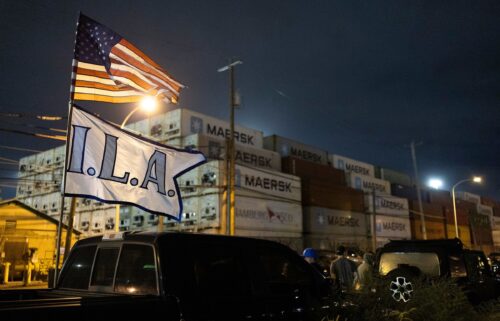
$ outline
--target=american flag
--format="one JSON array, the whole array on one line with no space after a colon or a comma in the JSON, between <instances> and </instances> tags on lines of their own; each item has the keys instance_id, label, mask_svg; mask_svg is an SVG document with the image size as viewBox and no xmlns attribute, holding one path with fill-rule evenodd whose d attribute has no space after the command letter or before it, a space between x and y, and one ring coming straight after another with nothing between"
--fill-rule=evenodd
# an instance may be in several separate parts
<instances>
[{"instance_id":1,"label":"american flag","mask_svg":"<svg viewBox=\"0 0 500 321\"><path fill-rule=\"evenodd\" d=\"M144 96L154 96L160 99L176 103L178 99L179 92L184 86L172 78L156 63L121 36L105 26L84 15L80 14L77 30L74 54L71 93L72 100L87 100L117 103L139 102Z\"/></svg>"}]
</instances>

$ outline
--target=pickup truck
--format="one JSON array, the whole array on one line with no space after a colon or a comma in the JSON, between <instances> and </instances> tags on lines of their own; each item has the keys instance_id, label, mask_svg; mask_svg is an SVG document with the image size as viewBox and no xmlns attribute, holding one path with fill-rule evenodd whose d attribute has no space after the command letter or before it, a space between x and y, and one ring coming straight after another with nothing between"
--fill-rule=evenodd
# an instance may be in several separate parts
<instances>
[{"instance_id":1,"label":"pickup truck","mask_svg":"<svg viewBox=\"0 0 500 321\"><path fill-rule=\"evenodd\" d=\"M431 240L392 240L377 251L374 268L378 271L378 275L384 278L388 284L387 288L393 299L398 302L405 303L411 299L414 291L418 291L415 280L424 276L429 279L438 278L450 278L456 281L464 291L471 303L476 304L493 299L497 299L500 295L500 279L492 272L486 257L482 251L469 250L464 247L459 238L453 239Z\"/></svg>"},{"instance_id":2,"label":"pickup truck","mask_svg":"<svg viewBox=\"0 0 500 321\"><path fill-rule=\"evenodd\" d=\"M136 320L153 316L161 320L175 321L216 320L324 320L331 318L334 306L332 289L329 282L293 250L276 242L250 238L181 233L122 232L105 237L101 236L80 240L75 244L63 266L55 288L39 290L7 290L0 292L0 315L3 320L110 320Z\"/></svg>"}]
</instances>

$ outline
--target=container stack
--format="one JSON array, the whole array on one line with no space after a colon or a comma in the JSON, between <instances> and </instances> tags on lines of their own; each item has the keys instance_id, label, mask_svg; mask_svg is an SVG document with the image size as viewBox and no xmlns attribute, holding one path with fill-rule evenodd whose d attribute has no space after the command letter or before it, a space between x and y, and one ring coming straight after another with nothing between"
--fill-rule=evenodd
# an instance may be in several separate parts
<instances>
[{"instance_id":1,"label":"container stack","mask_svg":"<svg viewBox=\"0 0 500 321\"><path fill-rule=\"evenodd\" d=\"M264 137L264 147L280 153L282 157L282 171L300 177L302 182L302 197L304 240L305 246L328 250L333 250L340 244L364 249L366 245L366 233L367 229L365 216L363 212L364 207L363 193L347 186L344 171L333 167L329 165L327 151L276 135Z\"/></svg>"},{"instance_id":2,"label":"container stack","mask_svg":"<svg viewBox=\"0 0 500 321\"><path fill-rule=\"evenodd\" d=\"M369 237L374 238L371 229L373 225L375 229L376 245L378 247L383 245L392 239L411 239L408 202L407 199L398 197L391 195L391 186L389 181L375 177L376 173L378 177L381 169L372 165L337 155L331 155L332 164L338 168L343 168L346 174L348 185L355 189L363 191L364 195L364 207L363 211L367 214ZM394 173L393 177L398 177Z\"/></svg>"},{"instance_id":3,"label":"container stack","mask_svg":"<svg viewBox=\"0 0 500 321\"><path fill-rule=\"evenodd\" d=\"M164 218L164 229L171 230L195 231L206 233L221 233L221 215L227 215L227 199L225 193L227 166L224 160L227 156L226 140L230 138L230 124L225 121L186 109L178 109L173 111L131 124L130 129L177 148L187 148L202 151L209 162L179 177L178 181L183 198L183 210L181 224L170 218ZM301 185L299 177L281 173L281 155L275 151L263 148L263 136L261 131L235 125L235 153L236 169L235 212L235 231L237 235L267 238L276 240L298 249L302 248L301 238L302 230ZM144 222L142 229L156 229L157 222L148 223L148 214L136 208L130 208L130 224Z\"/></svg>"}]
</instances>

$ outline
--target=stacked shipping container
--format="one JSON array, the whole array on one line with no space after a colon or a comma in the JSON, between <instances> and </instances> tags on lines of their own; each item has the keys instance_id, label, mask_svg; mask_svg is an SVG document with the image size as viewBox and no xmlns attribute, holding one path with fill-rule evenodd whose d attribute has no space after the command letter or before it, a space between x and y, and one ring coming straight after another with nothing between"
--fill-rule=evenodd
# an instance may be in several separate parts
<instances>
[{"instance_id":1,"label":"stacked shipping container","mask_svg":"<svg viewBox=\"0 0 500 321\"><path fill-rule=\"evenodd\" d=\"M327 153L312 147L275 135L264 138L264 145L270 147L283 154L282 164L283 171L298 176L302 179L302 194L304 239L305 245L323 249L334 250L339 244L365 249L367 245L367 223L364 211L364 196L363 192L347 186L345 172L340 169L334 168L327 164Z\"/></svg>"},{"instance_id":2,"label":"stacked shipping container","mask_svg":"<svg viewBox=\"0 0 500 321\"><path fill-rule=\"evenodd\" d=\"M364 192L365 198L365 206L364 211L369 215L368 219L374 223L368 225L371 231L372 225L375 230L376 242L376 247L381 246L386 243L391 239L410 239L411 235L410 230L408 200L391 195L391 182L372 176L376 174L378 176L385 172L384 170L362 162L356 161L337 155L332 155L331 159L334 166L344 167L347 172L348 180L350 186Z\"/></svg>"}]
</instances>

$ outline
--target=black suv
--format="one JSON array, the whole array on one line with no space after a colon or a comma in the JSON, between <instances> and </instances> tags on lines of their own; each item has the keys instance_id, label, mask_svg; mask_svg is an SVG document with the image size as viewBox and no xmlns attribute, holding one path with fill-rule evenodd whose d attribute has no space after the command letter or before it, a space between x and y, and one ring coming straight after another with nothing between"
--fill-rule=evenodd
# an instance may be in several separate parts
<instances>
[{"instance_id":1,"label":"black suv","mask_svg":"<svg viewBox=\"0 0 500 321\"><path fill-rule=\"evenodd\" d=\"M465 249L461 241L456 239L430 240L393 240L377 250L374 268L380 276L387 280L389 291L395 301L406 302L411 299L415 286L416 278L425 277L429 279L443 277L455 279L464 290L471 303L476 304L483 301L496 298L500 295L500 282L495 277L483 252Z\"/></svg>"}]
</instances>

